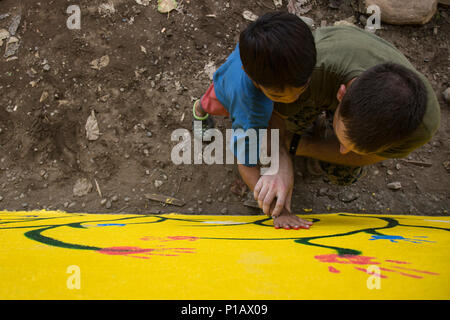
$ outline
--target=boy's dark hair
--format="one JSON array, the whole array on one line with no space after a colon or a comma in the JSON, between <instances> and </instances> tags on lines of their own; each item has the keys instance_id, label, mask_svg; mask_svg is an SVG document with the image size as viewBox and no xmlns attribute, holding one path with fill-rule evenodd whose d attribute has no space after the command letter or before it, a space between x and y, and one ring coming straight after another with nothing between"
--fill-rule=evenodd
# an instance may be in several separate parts
<instances>
[{"instance_id":1,"label":"boy's dark hair","mask_svg":"<svg viewBox=\"0 0 450 320\"><path fill-rule=\"evenodd\" d=\"M296 87L300 87L305 85L311 75L316 62L316 49L313 35L307 24L296 15L285 12L272 12L262 16L248 26L240 35L239 45L241 61L246 72L253 81L262 86L268 88L272 88L276 90L282 90L287 86Z\"/></svg>"},{"instance_id":2,"label":"boy's dark hair","mask_svg":"<svg viewBox=\"0 0 450 320\"><path fill-rule=\"evenodd\" d=\"M395 143L401 141L411 135L422 122L426 110L427 100L427 92L423 82L416 73L400 65L392 63L384 63L371 68L366 71L352 83L341 101L339 115L345 125L347 138L354 144L356 149L362 152L369 153L384 151Z\"/></svg>"}]
</instances>

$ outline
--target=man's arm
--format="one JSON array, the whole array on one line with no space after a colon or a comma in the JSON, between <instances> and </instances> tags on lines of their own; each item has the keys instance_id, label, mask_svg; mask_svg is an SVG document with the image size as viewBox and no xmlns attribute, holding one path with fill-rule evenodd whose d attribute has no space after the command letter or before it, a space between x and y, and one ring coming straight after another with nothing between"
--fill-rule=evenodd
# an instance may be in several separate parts
<instances>
[{"instance_id":1,"label":"man's arm","mask_svg":"<svg viewBox=\"0 0 450 320\"><path fill-rule=\"evenodd\" d=\"M260 176L260 167L247 167L238 163L238 168L242 178L252 191L254 191L254 196L260 206L266 214L274 218L274 228L296 229L303 228L310 229L312 222L299 218L290 212L291 203L294 180L293 167L293 162L284 144L285 138L285 132L283 119L274 112L270 124L269 129L279 129L279 173L273 176L267 175ZM268 141L271 141L270 136L269 132ZM272 159L274 158L273 154L270 152ZM269 150L271 149L269 144Z\"/></svg>"},{"instance_id":2,"label":"man's arm","mask_svg":"<svg viewBox=\"0 0 450 320\"><path fill-rule=\"evenodd\" d=\"M290 212L292 194L294 183L293 162L284 144L285 134L284 121L274 110L269 125L269 130L268 141L271 141L270 135L272 129L279 129L279 134L278 147L279 153L278 157L279 161L277 174L271 175L267 175L261 176L254 189L254 197L258 202L259 206L263 209L264 213L270 216L279 216L284 207ZM274 155L270 151L272 159L274 159ZM269 150L271 146L269 143Z\"/></svg>"},{"instance_id":3,"label":"man's arm","mask_svg":"<svg viewBox=\"0 0 450 320\"><path fill-rule=\"evenodd\" d=\"M318 139L301 137L302 138L297 149L296 155L301 156L314 158L323 161L346 166L365 166L385 160L386 158L381 157L374 154L370 155L361 155L351 152L344 154L339 152L340 145L335 135L325 139Z\"/></svg>"},{"instance_id":4,"label":"man's arm","mask_svg":"<svg viewBox=\"0 0 450 320\"><path fill-rule=\"evenodd\" d=\"M269 135L267 136L268 146L268 150L271 155L271 146L270 144L271 140L270 133L270 129L279 129L279 145L280 158L284 158L280 162L282 162L285 164L286 157L290 157L284 145L285 135L285 129L283 125L283 119L274 111L270 120L269 125ZM252 192L253 192L256 185L261 176L260 172L260 166L247 167L247 166L238 163L238 169L242 178ZM280 163L280 164L279 168L283 165Z\"/></svg>"}]
</instances>

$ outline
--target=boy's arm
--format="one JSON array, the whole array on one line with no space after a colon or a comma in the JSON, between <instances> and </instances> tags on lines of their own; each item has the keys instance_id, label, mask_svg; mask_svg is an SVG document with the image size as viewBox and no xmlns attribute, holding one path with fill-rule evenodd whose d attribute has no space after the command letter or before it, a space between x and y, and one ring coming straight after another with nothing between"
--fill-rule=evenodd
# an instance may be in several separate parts
<instances>
[{"instance_id":1,"label":"boy's arm","mask_svg":"<svg viewBox=\"0 0 450 320\"><path fill-rule=\"evenodd\" d=\"M241 176L241 177L246 184L253 193L253 191L260 177L260 167L258 166L250 167L240 164L238 164L238 169Z\"/></svg>"}]
</instances>

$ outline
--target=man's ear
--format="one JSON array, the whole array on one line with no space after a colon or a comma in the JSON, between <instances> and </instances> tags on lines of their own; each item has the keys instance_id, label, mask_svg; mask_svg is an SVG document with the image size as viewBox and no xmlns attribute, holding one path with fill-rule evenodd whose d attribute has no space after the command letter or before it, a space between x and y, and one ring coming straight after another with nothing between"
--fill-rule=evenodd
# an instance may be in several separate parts
<instances>
[{"instance_id":1,"label":"man's ear","mask_svg":"<svg viewBox=\"0 0 450 320\"><path fill-rule=\"evenodd\" d=\"M345 85L343 84L342 84L339 89L337 93L337 99L340 103L341 102L345 94L347 89Z\"/></svg>"}]
</instances>

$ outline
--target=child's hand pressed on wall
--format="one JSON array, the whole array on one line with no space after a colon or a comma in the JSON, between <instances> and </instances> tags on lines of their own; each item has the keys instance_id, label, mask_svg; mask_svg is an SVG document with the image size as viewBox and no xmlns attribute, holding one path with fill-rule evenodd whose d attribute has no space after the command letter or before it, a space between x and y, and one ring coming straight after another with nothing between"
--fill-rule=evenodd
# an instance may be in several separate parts
<instances>
[{"instance_id":1,"label":"child's hand pressed on wall","mask_svg":"<svg viewBox=\"0 0 450 320\"><path fill-rule=\"evenodd\" d=\"M277 229L281 228L288 229L295 229L297 230L301 228L305 229L309 229L313 223L304 219L300 218L288 211L284 208L279 216L273 218L274 227Z\"/></svg>"}]
</instances>

